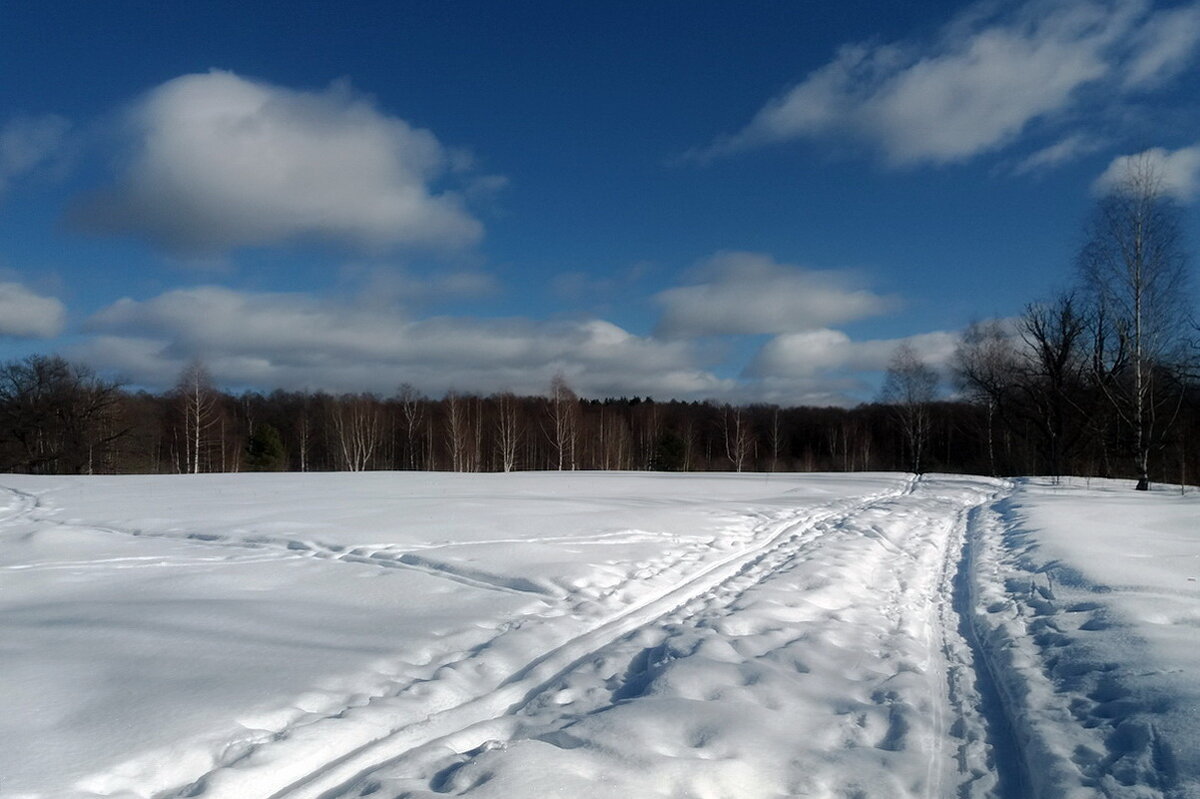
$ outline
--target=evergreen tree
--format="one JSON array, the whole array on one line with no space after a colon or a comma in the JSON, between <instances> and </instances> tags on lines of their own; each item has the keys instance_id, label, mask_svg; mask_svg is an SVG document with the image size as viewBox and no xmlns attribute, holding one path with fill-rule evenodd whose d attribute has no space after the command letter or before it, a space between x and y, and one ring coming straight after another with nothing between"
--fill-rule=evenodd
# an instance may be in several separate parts
<instances>
[{"instance_id":1,"label":"evergreen tree","mask_svg":"<svg viewBox=\"0 0 1200 799\"><path fill-rule=\"evenodd\" d=\"M259 424L247 443L246 462L249 469L253 471L280 471L286 468L286 455L279 432L272 426L268 424Z\"/></svg>"}]
</instances>

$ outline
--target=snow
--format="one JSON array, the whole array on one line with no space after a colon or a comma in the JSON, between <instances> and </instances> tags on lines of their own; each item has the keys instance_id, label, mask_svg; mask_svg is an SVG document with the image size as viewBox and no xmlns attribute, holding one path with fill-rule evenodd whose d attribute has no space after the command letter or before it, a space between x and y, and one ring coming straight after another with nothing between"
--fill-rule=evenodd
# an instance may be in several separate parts
<instances>
[{"instance_id":1,"label":"snow","mask_svg":"<svg viewBox=\"0 0 1200 799\"><path fill-rule=\"evenodd\" d=\"M501 475L362 473L91 477L0 476L0 797L5 799L399 797L967 797L1200 797L1200 589L1200 494L1136 493L1123 484L899 475L532 473Z\"/></svg>"},{"instance_id":2,"label":"snow","mask_svg":"<svg viewBox=\"0 0 1200 799\"><path fill-rule=\"evenodd\" d=\"M1009 498L984 512L976 581L980 586L975 620L1004 693L1027 759L1031 796L1200 797L1200 560L1200 502L1195 491L1186 496L1168 486L1149 493L1131 492L1127 483L1073 480L1061 486L1030 480Z\"/></svg>"}]
</instances>

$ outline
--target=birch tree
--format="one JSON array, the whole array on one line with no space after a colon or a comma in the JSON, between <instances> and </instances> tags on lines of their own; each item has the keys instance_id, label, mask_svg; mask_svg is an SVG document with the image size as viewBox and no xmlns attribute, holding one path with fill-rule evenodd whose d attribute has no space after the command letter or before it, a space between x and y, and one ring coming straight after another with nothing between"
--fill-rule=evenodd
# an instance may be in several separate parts
<instances>
[{"instance_id":1,"label":"birch tree","mask_svg":"<svg viewBox=\"0 0 1200 799\"><path fill-rule=\"evenodd\" d=\"M383 431L382 416L377 399L369 394L348 394L329 402L329 420L340 462L346 471L365 471L369 466L381 440Z\"/></svg>"},{"instance_id":2,"label":"birch tree","mask_svg":"<svg viewBox=\"0 0 1200 799\"><path fill-rule=\"evenodd\" d=\"M213 386L211 376L206 366L200 360L193 360L183 369L176 386L176 393L180 407L182 422L182 471L195 474L208 467L206 460L211 443L212 432L220 420L217 393Z\"/></svg>"},{"instance_id":3,"label":"birch tree","mask_svg":"<svg viewBox=\"0 0 1200 799\"><path fill-rule=\"evenodd\" d=\"M739 473L743 471L749 458L753 452L755 440L750 421L745 410L742 406L733 406L726 404L723 409L722 417L723 439L726 456L732 464L735 471Z\"/></svg>"},{"instance_id":4,"label":"birch tree","mask_svg":"<svg viewBox=\"0 0 1200 799\"><path fill-rule=\"evenodd\" d=\"M455 472L466 472L468 423L466 402L463 397L453 391L449 391L444 397L446 429L446 443L451 459L451 469Z\"/></svg>"},{"instance_id":5,"label":"birch tree","mask_svg":"<svg viewBox=\"0 0 1200 799\"><path fill-rule=\"evenodd\" d=\"M577 432L578 398L561 374L553 378L547 406L548 424L546 432L554 452L557 470L561 471L568 467L573 470L576 468L575 456Z\"/></svg>"},{"instance_id":6,"label":"birch tree","mask_svg":"<svg viewBox=\"0 0 1200 799\"><path fill-rule=\"evenodd\" d=\"M421 447L417 437L422 427L425 408L425 399L412 385L405 383L399 387L396 399L399 404L401 413L401 421L405 434L406 463L405 468L412 470L417 469Z\"/></svg>"},{"instance_id":7,"label":"birch tree","mask_svg":"<svg viewBox=\"0 0 1200 799\"><path fill-rule=\"evenodd\" d=\"M1078 260L1084 288L1092 300L1095 352L1093 359L1096 381L1131 434L1133 458L1138 490L1148 490L1152 455L1177 414L1181 392L1175 390L1187 331L1186 256L1182 240L1179 209L1164 189L1162 170L1146 155L1126 159L1124 173L1095 207Z\"/></svg>"},{"instance_id":8,"label":"birch tree","mask_svg":"<svg viewBox=\"0 0 1200 799\"><path fill-rule=\"evenodd\" d=\"M881 401L891 406L898 422L909 454L909 467L912 472L920 474L922 469L924 450L929 438L930 424L930 406L936 396L938 381L937 373L923 361L909 344L903 343L896 348L891 359L880 394Z\"/></svg>"},{"instance_id":9,"label":"birch tree","mask_svg":"<svg viewBox=\"0 0 1200 799\"><path fill-rule=\"evenodd\" d=\"M517 397L511 392L503 392L497 396L496 445L502 470L507 473L514 470L523 434L523 426L520 418Z\"/></svg>"}]
</instances>

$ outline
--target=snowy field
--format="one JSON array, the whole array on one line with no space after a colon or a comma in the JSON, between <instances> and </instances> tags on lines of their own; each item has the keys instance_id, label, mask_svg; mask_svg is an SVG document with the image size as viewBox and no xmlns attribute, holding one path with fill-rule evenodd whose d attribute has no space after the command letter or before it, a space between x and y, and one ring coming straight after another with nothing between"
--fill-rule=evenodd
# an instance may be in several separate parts
<instances>
[{"instance_id":1,"label":"snowy field","mask_svg":"<svg viewBox=\"0 0 1200 799\"><path fill-rule=\"evenodd\" d=\"M1200 494L1167 489L1139 495L1124 484L895 475L690 475L595 473L481 475L369 473L59 478L0 476L0 796L5 799L433 797L459 795L488 799L866 797L1200 797Z\"/></svg>"}]
</instances>

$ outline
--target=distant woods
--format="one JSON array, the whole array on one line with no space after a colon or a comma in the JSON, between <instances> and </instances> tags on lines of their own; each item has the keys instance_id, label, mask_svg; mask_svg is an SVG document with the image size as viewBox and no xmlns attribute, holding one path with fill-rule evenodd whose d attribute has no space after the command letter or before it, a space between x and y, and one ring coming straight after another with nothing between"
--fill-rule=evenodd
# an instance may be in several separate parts
<instances>
[{"instance_id":1,"label":"distant woods","mask_svg":"<svg viewBox=\"0 0 1200 799\"><path fill-rule=\"evenodd\" d=\"M431 398L404 384L389 396L280 391L234 395L217 388L202 362L188 364L167 393L134 392L58 356L33 356L0 366L0 470L44 474L409 470L496 472L519 470L816 471L895 470L1128 477L1144 488L1152 481L1194 483L1200 478L1200 368L1179 214L1150 162L1132 160L1125 180L1099 201L1085 228L1073 285L1058 296L1029 304L1017 318L976 323L965 330L950 368L939 373L907 344L895 349L877 400L851 409L620 398L580 399L564 377L554 379L543 396L457 393Z\"/></svg>"},{"instance_id":2,"label":"distant woods","mask_svg":"<svg viewBox=\"0 0 1200 799\"><path fill-rule=\"evenodd\" d=\"M433 399L404 386L390 396L288 392L230 394L214 388L201 365L188 366L175 389L165 393L129 392L57 357L36 356L0 367L0 469L45 474L370 470L437 470L467 472L530 470L804 471L916 470L996 474L1067 473L1137 477L1133 431L1089 375L1089 358L1069 310L1034 307L1025 323L1034 331L1053 312L1053 327L1044 349L1028 350L1025 338L1009 336L985 324L972 329L960 351L962 399L935 400L932 369L912 363L910 352L896 362L882 400L851 409L654 401L646 398L581 399L560 379L542 396L449 394ZM1200 389L1172 378L1156 401L1176 418L1153 428L1151 478L1174 482L1200 472Z\"/></svg>"},{"instance_id":3,"label":"distant woods","mask_svg":"<svg viewBox=\"0 0 1200 799\"><path fill-rule=\"evenodd\" d=\"M404 386L391 396L289 392L230 394L214 389L200 365L189 366L174 390L158 394L125 391L57 358L34 357L0 368L5 388L0 393L0 464L5 470L48 474L145 472L178 473L278 470L306 471L395 469L494 472L518 470L720 470L738 471L908 469L907 445L889 407L870 404L853 410L653 401L640 397L602 400L580 399L561 378L542 396L448 394L432 399ZM932 469L977 470L983 466L971 441L977 409L968 403L931 403L927 463ZM1006 450L1018 471L1026 459L1014 441ZM27 376L54 373L51 387Z\"/></svg>"}]
</instances>

